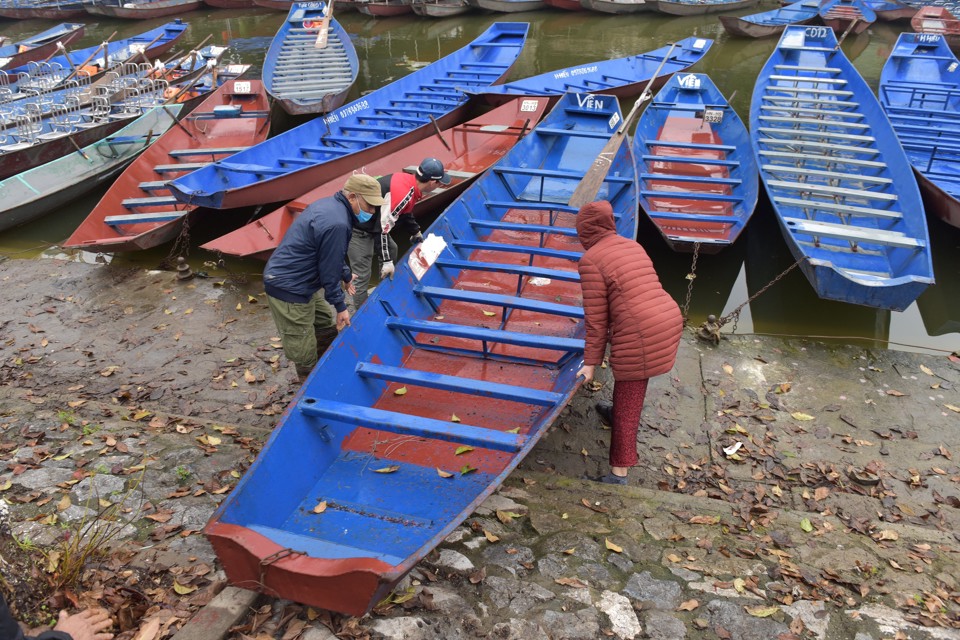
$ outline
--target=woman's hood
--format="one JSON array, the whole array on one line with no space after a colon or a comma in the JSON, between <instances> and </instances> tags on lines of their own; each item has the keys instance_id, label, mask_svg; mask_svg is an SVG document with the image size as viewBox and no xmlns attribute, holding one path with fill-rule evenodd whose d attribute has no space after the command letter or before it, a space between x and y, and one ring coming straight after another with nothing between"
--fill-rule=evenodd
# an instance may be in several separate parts
<instances>
[{"instance_id":1,"label":"woman's hood","mask_svg":"<svg viewBox=\"0 0 960 640\"><path fill-rule=\"evenodd\" d=\"M612 206L608 201L595 201L587 204L580 208L577 216L576 227L579 239L585 249L589 249L605 237L611 235L616 235L616 229Z\"/></svg>"}]
</instances>

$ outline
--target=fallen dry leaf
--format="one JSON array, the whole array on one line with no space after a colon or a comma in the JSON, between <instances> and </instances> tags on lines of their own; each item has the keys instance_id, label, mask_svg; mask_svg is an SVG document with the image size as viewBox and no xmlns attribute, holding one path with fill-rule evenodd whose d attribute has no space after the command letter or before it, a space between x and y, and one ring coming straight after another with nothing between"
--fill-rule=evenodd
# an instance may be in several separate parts
<instances>
[{"instance_id":1,"label":"fallen dry leaf","mask_svg":"<svg viewBox=\"0 0 960 640\"><path fill-rule=\"evenodd\" d=\"M681 603L676 610L681 611L692 611L698 608L701 604L695 599L691 599Z\"/></svg>"},{"instance_id":2,"label":"fallen dry leaf","mask_svg":"<svg viewBox=\"0 0 960 640\"><path fill-rule=\"evenodd\" d=\"M609 539L605 538L605 545L606 549L610 550L616 553L622 553L623 549L619 546L609 540Z\"/></svg>"}]
</instances>

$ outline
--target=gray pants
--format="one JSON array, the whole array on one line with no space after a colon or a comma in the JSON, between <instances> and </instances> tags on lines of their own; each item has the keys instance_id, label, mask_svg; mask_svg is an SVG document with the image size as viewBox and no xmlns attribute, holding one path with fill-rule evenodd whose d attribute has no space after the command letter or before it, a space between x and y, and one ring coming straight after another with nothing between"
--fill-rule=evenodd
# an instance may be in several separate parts
<instances>
[{"instance_id":1,"label":"gray pants","mask_svg":"<svg viewBox=\"0 0 960 640\"><path fill-rule=\"evenodd\" d=\"M372 234L358 229L354 229L348 250L348 257L351 270L356 277L354 284L356 291L353 297L353 306L352 311L358 310L366 300L368 296L368 290L375 261L379 259L379 233ZM389 249L392 260L396 261L398 248L393 239L389 237Z\"/></svg>"}]
</instances>

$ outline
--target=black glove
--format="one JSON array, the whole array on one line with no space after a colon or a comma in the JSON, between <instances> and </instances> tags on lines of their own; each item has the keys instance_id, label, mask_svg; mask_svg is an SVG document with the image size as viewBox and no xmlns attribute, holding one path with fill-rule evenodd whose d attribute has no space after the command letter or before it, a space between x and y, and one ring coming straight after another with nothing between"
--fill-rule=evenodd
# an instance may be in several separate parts
<instances>
[{"instance_id":1,"label":"black glove","mask_svg":"<svg viewBox=\"0 0 960 640\"><path fill-rule=\"evenodd\" d=\"M417 244L423 242L423 237L422 233L419 232L410 237L410 241L411 245Z\"/></svg>"}]
</instances>

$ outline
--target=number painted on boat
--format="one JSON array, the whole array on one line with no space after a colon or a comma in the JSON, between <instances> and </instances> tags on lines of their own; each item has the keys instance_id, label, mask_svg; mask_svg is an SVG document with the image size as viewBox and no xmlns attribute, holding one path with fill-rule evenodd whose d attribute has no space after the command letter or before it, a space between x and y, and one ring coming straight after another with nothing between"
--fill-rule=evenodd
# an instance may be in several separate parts
<instances>
[{"instance_id":1,"label":"number painted on boat","mask_svg":"<svg viewBox=\"0 0 960 640\"><path fill-rule=\"evenodd\" d=\"M598 65L592 65L590 66L580 67L572 69L567 69L554 73L554 79L561 79L573 76L585 75L586 74L595 73L598 69Z\"/></svg>"},{"instance_id":2,"label":"number painted on boat","mask_svg":"<svg viewBox=\"0 0 960 640\"><path fill-rule=\"evenodd\" d=\"M251 81L235 81L233 85L233 94L249 94L252 92Z\"/></svg>"},{"instance_id":3,"label":"number painted on boat","mask_svg":"<svg viewBox=\"0 0 960 640\"><path fill-rule=\"evenodd\" d=\"M577 97L578 106L583 109L598 110L605 110L605 104L603 100L591 94L578 94Z\"/></svg>"},{"instance_id":4,"label":"number painted on boat","mask_svg":"<svg viewBox=\"0 0 960 640\"><path fill-rule=\"evenodd\" d=\"M932 34L924 33L922 34L916 34L916 41L926 43L935 43L939 42L941 38L941 34Z\"/></svg>"},{"instance_id":5,"label":"number painted on boat","mask_svg":"<svg viewBox=\"0 0 960 640\"><path fill-rule=\"evenodd\" d=\"M524 99L521 104L520 109L521 112L532 112L536 111L539 107L540 103L538 100L528 99Z\"/></svg>"},{"instance_id":6,"label":"number painted on boat","mask_svg":"<svg viewBox=\"0 0 960 640\"><path fill-rule=\"evenodd\" d=\"M615 130L619 124L621 119L619 112L614 112L608 122L608 126L610 130Z\"/></svg>"},{"instance_id":7,"label":"number painted on boat","mask_svg":"<svg viewBox=\"0 0 960 640\"><path fill-rule=\"evenodd\" d=\"M826 37L828 32L828 27L817 26L819 27L805 27L805 35L810 38L818 39L822 39Z\"/></svg>"}]
</instances>

